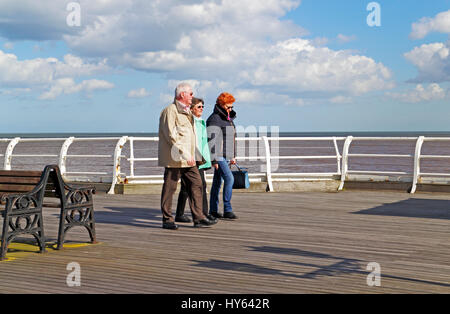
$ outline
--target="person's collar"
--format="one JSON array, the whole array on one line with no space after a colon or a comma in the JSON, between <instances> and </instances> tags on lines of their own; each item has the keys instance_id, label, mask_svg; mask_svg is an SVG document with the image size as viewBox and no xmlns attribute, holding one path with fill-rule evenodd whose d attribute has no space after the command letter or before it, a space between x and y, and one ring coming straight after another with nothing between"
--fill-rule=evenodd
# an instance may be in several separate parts
<instances>
[{"instance_id":1,"label":"person's collar","mask_svg":"<svg viewBox=\"0 0 450 314\"><path fill-rule=\"evenodd\" d=\"M236 112L233 110L232 109L229 115L227 114L229 113L218 104L216 104L215 107L214 112L219 113L219 115L223 117L223 119L227 120L229 116L230 118L230 120L234 120L236 116Z\"/></svg>"},{"instance_id":2,"label":"person's collar","mask_svg":"<svg viewBox=\"0 0 450 314\"><path fill-rule=\"evenodd\" d=\"M227 112L218 104L216 104L215 107L214 111L215 111L224 117L228 116L227 115Z\"/></svg>"},{"instance_id":3,"label":"person's collar","mask_svg":"<svg viewBox=\"0 0 450 314\"><path fill-rule=\"evenodd\" d=\"M198 121L203 121L202 117L197 117L194 115L193 114L194 119Z\"/></svg>"},{"instance_id":4,"label":"person's collar","mask_svg":"<svg viewBox=\"0 0 450 314\"><path fill-rule=\"evenodd\" d=\"M188 113L188 114L191 113L190 106L190 105L183 104L183 103L175 99L175 103L179 110L183 112Z\"/></svg>"}]
</instances>

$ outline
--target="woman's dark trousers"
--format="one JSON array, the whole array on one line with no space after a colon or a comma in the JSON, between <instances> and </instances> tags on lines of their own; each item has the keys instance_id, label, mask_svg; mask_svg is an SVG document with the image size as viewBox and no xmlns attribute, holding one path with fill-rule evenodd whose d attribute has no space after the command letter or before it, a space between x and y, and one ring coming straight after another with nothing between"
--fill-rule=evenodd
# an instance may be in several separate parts
<instances>
[{"instance_id":1,"label":"woman's dark trousers","mask_svg":"<svg viewBox=\"0 0 450 314\"><path fill-rule=\"evenodd\" d=\"M183 215L185 210L186 202L188 198L187 186L185 182L184 183L182 178L181 181L181 186L179 195L178 200L176 212L176 216L179 217ZM203 207L202 210L204 215L207 216L208 214L208 205L207 194L206 190L207 186L205 176L205 170L203 169L199 169L200 176L202 180L203 203Z\"/></svg>"}]
</instances>

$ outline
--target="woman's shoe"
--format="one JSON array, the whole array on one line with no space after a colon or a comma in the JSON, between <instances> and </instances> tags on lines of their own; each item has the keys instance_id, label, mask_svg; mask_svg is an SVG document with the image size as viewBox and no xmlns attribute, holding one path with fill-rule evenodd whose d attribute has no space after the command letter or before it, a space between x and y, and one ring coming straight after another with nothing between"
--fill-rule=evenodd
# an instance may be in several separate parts
<instances>
[{"instance_id":1,"label":"woman's shoe","mask_svg":"<svg viewBox=\"0 0 450 314\"><path fill-rule=\"evenodd\" d=\"M198 221L194 221L194 226L195 228L210 227L218 222L216 221L212 221L206 218Z\"/></svg>"},{"instance_id":2,"label":"woman's shoe","mask_svg":"<svg viewBox=\"0 0 450 314\"><path fill-rule=\"evenodd\" d=\"M180 216L176 216L175 219L176 222L186 223L190 223L191 221L191 220L188 216L184 215Z\"/></svg>"},{"instance_id":3,"label":"woman's shoe","mask_svg":"<svg viewBox=\"0 0 450 314\"><path fill-rule=\"evenodd\" d=\"M220 219L224 218L223 215L219 214L221 213L216 212L212 212L209 214L213 217Z\"/></svg>"},{"instance_id":4,"label":"woman's shoe","mask_svg":"<svg viewBox=\"0 0 450 314\"><path fill-rule=\"evenodd\" d=\"M218 220L218 218L214 217L214 216L210 214L206 216L208 219L208 220L217 222Z\"/></svg>"},{"instance_id":5,"label":"woman's shoe","mask_svg":"<svg viewBox=\"0 0 450 314\"><path fill-rule=\"evenodd\" d=\"M225 212L223 216L224 219L229 219L234 220L239 218L232 212Z\"/></svg>"}]
</instances>

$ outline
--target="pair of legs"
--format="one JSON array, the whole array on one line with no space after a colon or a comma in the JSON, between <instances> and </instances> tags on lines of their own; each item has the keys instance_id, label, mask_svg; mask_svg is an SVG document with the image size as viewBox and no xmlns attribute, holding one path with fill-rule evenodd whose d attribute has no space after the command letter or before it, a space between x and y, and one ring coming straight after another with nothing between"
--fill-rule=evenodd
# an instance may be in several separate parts
<instances>
[{"instance_id":1,"label":"pair of legs","mask_svg":"<svg viewBox=\"0 0 450 314\"><path fill-rule=\"evenodd\" d=\"M222 181L224 182L223 193L223 199L224 213L231 213L232 211L231 201L232 195L232 189L234 181L234 177L233 176L227 160L219 160L218 162L219 168L214 170L214 175L211 189L210 198L210 214L218 213L219 199L219 195L222 183Z\"/></svg>"},{"instance_id":2,"label":"pair of legs","mask_svg":"<svg viewBox=\"0 0 450 314\"><path fill-rule=\"evenodd\" d=\"M178 199L176 214L176 217L180 217L184 215L184 214L186 202L189 196L187 185L188 187L188 185L182 178L181 183L181 187ZM207 187L205 176L205 170L203 169L199 169L200 179L201 177L202 183L202 211L205 216L209 215L208 214L208 204L206 187Z\"/></svg>"},{"instance_id":3,"label":"pair of legs","mask_svg":"<svg viewBox=\"0 0 450 314\"><path fill-rule=\"evenodd\" d=\"M173 223L174 219L171 208L172 208L172 202L173 196L176 191L179 179L181 179L185 183L192 215L195 223L206 218L202 210L203 197L202 188L202 181L198 169L195 165L194 167L182 168L165 168L164 177L164 182L161 195L161 208L163 216L163 223Z\"/></svg>"}]
</instances>

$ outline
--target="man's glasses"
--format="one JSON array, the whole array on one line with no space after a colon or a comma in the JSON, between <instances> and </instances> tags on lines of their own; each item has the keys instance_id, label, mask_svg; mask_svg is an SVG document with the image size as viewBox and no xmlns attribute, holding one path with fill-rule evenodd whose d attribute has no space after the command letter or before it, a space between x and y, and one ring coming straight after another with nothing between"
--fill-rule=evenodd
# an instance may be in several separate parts
<instances>
[{"instance_id":1,"label":"man's glasses","mask_svg":"<svg viewBox=\"0 0 450 314\"><path fill-rule=\"evenodd\" d=\"M204 105L199 105L201 106L196 106L195 108L199 109L203 109L204 107Z\"/></svg>"}]
</instances>

